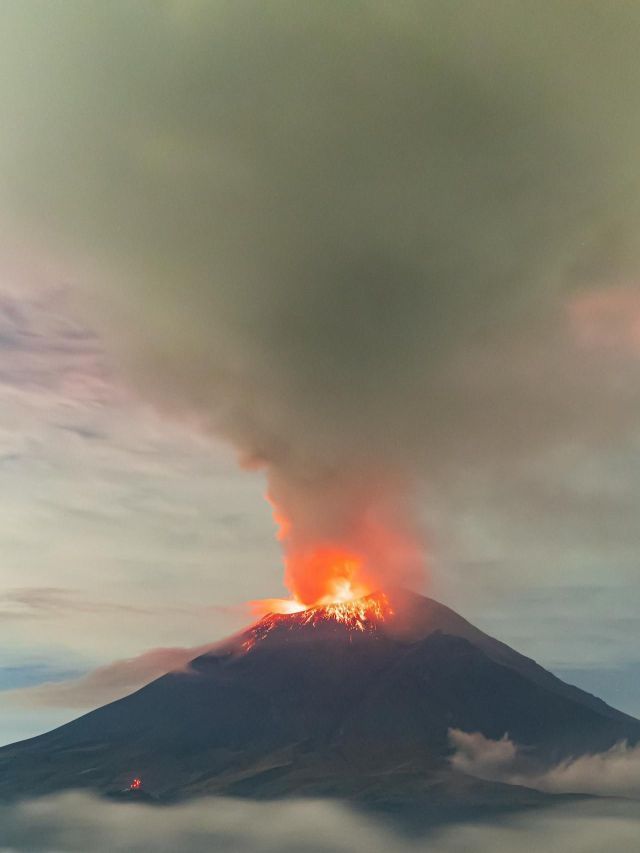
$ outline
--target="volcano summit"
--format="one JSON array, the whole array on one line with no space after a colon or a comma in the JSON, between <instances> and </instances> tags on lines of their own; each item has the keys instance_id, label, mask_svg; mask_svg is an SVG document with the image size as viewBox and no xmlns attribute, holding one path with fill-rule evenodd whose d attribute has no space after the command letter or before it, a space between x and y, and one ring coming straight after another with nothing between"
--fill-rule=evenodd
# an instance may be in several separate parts
<instances>
[{"instance_id":1,"label":"volcano summit","mask_svg":"<svg viewBox=\"0 0 640 853\"><path fill-rule=\"evenodd\" d=\"M143 779L146 790L162 801L204 794L268 797L291 795L335 796L397 812L409 802L424 814L431 808L472 807L530 805L547 796L526 789L473 780L451 769L449 731L456 729L498 739L506 734L542 767L568 757L606 750L619 741L640 742L640 722L556 678L537 664L479 630L444 605L404 590L339 605L312 608L293 614L268 614L245 632L192 661L188 671L171 672L126 697L87 714L49 733L0 749L0 795L7 799L82 787L104 793L125 789L134 776Z\"/></svg>"}]
</instances>

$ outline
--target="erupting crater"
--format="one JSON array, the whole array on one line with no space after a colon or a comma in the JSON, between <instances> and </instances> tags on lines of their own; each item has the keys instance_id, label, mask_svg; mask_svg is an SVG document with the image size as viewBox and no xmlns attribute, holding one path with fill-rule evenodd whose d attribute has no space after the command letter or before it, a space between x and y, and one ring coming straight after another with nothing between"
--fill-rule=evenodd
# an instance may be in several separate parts
<instances>
[{"instance_id":1,"label":"erupting crater","mask_svg":"<svg viewBox=\"0 0 640 853\"><path fill-rule=\"evenodd\" d=\"M481 820L496 805L507 815L517 807L551 803L524 788L477 781L451 766L450 729L479 733L492 741L506 733L537 770L575 756L606 752L618 742L640 743L640 723L563 681L477 628L442 604L391 584L382 592L321 604L316 601L291 613L267 613L250 628L127 696L95 710L47 734L0 748L0 800L12 801L81 787L129 802L171 803L197 796L251 797L264 802L290 796L341 799L389 814L407 814L413 823L455 813Z\"/></svg>"},{"instance_id":2,"label":"erupting crater","mask_svg":"<svg viewBox=\"0 0 640 853\"><path fill-rule=\"evenodd\" d=\"M348 631L359 632L376 632L380 624L394 613L388 598L383 592L377 592L358 598L347 598L306 607L293 600L272 600L273 612L269 612L250 629L243 644L243 650L247 652L276 629L280 631L294 631L309 627L313 628L339 626Z\"/></svg>"}]
</instances>

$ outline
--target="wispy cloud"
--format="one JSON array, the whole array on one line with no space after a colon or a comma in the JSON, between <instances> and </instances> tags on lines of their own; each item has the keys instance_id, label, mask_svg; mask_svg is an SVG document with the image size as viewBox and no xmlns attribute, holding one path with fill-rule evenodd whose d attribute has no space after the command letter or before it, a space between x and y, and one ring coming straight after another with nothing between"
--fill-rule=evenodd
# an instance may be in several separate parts
<instances>
[{"instance_id":1,"label":"wispy cloud","mask_svg":"<svg viewBox=\"0 0 640 853\"><path fill-rule=\"evenodd\" d=\"M77 590L54 587L25 587L9 590L0 596L0 620L11 619L29 619L69 613L129 613L141 615L153 613L153 609L140 607L124 603L87 599Z\"/></svg>"},{"instance_id":2,"label":"wispy cloud","mask_svg":"<svg viewBox=\"0 0 640 853\"><path fill-rule=\"evenodd\" d=\"M37 708L45 707L58 708L93 708L122 697L170 671L184 670L195 657L213 649L212 643L188 648L175 647L151 649L135 657L119 660L97 668L85 675L68 680L45 683L3 692L2 697L7 706Z\"/></svg>"},{"instance_id":3,"label":"wispy cloud","mask_svg":"<svg viewBox=\"0 0 640 853\"><path fill-rule=\"evenodd\" d=\"M4 285L0 291L0 386L4 393L12 392L22 399L56 402L77 403L103 402L118 395L118 386L113 383L103 349L97 336L75 319L70 304L68 289L60 285L51 284L44 287L27 287L19 294Z\"/></svg>"},{"instance_id":4,"label":"wispy cloud","mask_svg":"<svg viewBox=\"0 0 640 853\"><path fill-rule=\"evenodd\" d=\"M19 689L41 684L72 679L84 674L84 670L69 665L65 666L44 659L32 660L15 661L0 665L0 691L7 691L13 689Z\"/></svg>"},{"instance_id":5,"label":"wispy cloud","mask_svg":"<svg viewBox=\"0 0 640 853\"><path fill-rule=\"evenodd\" d=\"M484 779L525 786L552 793L578 793L618 797L640 798L640 744L631 747L625 742L618 743L606 752L569 759L543 771L531 764L529 760L506 735L501 740L495 741L487 738L479 732L468 733L452 729L449 734L450 740L456 751L451 760L453 766L464 773Z\"/></svg>"},{"instance_id":6,"label":"wispy cloud","mask_svg":"<svg viewBox=\"0 0 640 853\"><path fill-rule=\"evenodd\" d=\"M279 589L280 573L275 542L270 553L272 525L269 507L263 506L261 477L238 473L233 459L186 423L168 421L139 401L118 379L100 340L86 324L58 270L4 258L0 278L0 533L3 561L0 608L4 647L15 649L16 657L46 656L43 630L33 631L33 624L47 622L46 644L55 648L56 663L66 654L88 665L131 655L155 645L191 647L238 629L247 616L232 604ZM246 581L250 565L260 565L261 574L254 585Z\"/></svg>"}]
</instances>

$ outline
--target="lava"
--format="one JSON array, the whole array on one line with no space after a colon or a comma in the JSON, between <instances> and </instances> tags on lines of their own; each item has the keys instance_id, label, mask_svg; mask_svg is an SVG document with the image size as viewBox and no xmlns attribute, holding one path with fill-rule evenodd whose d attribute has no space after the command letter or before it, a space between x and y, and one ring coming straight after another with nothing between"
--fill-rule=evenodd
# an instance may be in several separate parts
<instances>
[{"instance_id":1,"label":"lava","mask_svg":"<svg viewBox=\"0 0 640 853\"><path fill-rule=\"evenodd\" d=\"M287 599L276 598L259 600L252 602L253 611L260 615L275 614L283 614L290 615L317 609L341 609L345 611L351 610L350 606L363 600L371 593L365 586L353 584L349 578L330 578L329 591L311 604L307 604L294 597Z\"/></svg>"},{"instance_id":2,"label":"lava","mask_svg":"<svg viewBox=\"0 0 640 853\"><path fill-rule=\"evenodd\" d=\"M276 629L293 631L308 627L315 629L333 623L344 626L348 631L359 632L375 632L381 622L393 615L393 610L385 593L377 593L359 598L314 605L306 608L298 602L282 601L283 606L289 603L298 607L294 612L270 612L251 628L243 645L243 650L247 652Z\"/></svg>"},{"instance_id":3,"label":"lava","mask_svg":"<svg viewBox=\"0 0 640 853\"><path fill-rule=\"evenodd\" d=\"M354 512L351 524L333 529L330 525L320 526L314 532L304 520L301 525L299 514L286 512L281 502L268 493L267 499L271 505L277 526L277 537L283 547L285 566L285 582L292 595L286 599L268 599L252 602L254 612L262 618L247 632L243 646L246 652L276 629L286 632L308 627L313 628L335 624L353 632L373 632L393 612L386 594L380 590L389 589L391 552L406 566L415 565L418 549L414 538L405 533L402 526L367 511L361 516Z\"/></svg>"},{"instance_id":4,"label":"lava","mask_svg":"<svg viewBox=\"0 0 640 853\"><path fill-rule=\"evenodd\" d=\"M272 495L267 495L277 527L277 538L283 547L285 566L285 582L292 594L292 599L270 599L261 608L262 613L270 611L285 613L299 612L313 606L341 603L362 598L372 592L376 587L370 579L364 550L350 537L341 537L337 542L334 538L312 537L303 532L281 505L276 502Z\"/></svg>"},{"instance_id":5,"label":"lava","mask_svg":"<svg viewBox=\"0 0 640 853\"><path fill-rule=\"evenodd\" d=\"M298 557L298 568L303 559L305 577L313 578L317 589L323 592L311 601L301 599L295 594L289 599L276 598L259 600L252 602L252 608L258 615L307 613L308 611L325 609L337 615L358 612L360 607L357 602L362 602L372 591L365 581L362 561L355 553L333 546L321 546L309 551L303 558ZM340 617L337 621L348 621Z\"/></svg>"}]
</instances>

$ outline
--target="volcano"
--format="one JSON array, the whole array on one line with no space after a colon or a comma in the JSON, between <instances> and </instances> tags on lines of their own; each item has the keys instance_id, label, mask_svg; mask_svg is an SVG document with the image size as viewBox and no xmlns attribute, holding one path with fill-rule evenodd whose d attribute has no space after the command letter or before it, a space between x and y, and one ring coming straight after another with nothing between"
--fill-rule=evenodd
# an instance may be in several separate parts
<instances>
[{"instance_id":1,"label":"volcano","mask_svg":"<svg viewBox=\"0 0 640 853\"><path fill-rule=\"evenodd\" d=\"M304 795L339 797L393 811L401 810L409 803L424 816L431 810L441 816L449 809L529 806L550 795L467 778L450 767L449 729L481 733L489 739L507 735L542 766L570 756L603 751L622 739L634 744L640 741L640 722L557 678L530 659L484 633L445 606L414 593L399 591L344 604L264 617L246 631L193 660L188 670L168 673L133 694L91 712L52 732L0 749L0 797L6 799L44 794L71 788L91 789L104 794L127 790L133 778L144 780L144 790L161 802L208 794L261 797Z\"/></svg>"}]
</instances>

